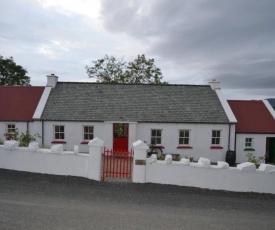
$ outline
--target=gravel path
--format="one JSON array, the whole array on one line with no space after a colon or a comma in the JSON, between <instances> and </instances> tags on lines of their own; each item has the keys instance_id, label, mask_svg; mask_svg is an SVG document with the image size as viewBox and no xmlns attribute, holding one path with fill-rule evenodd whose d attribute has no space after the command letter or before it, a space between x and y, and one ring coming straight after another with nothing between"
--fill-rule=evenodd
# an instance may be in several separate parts
<instances>
[{"instance_id":1,"label":"gravel path","mask_svg":"<svg viewBox=\"0 0 275 230\"><path fill-rule=\"evenodd\" d=\"M267 194L243 193L237 193L176 186L153 184L140 184L117 182L97 182L83 178L59 176L21 172L0 169L0 229L170 229L270 229L274 229L275 223L275 196Z\"/></svg>"}]
</instances>

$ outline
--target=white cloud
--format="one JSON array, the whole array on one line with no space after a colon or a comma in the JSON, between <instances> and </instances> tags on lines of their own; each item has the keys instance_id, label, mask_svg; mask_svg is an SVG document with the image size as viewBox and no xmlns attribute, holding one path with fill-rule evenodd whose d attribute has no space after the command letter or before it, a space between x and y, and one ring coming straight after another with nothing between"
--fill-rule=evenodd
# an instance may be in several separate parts
<instances>
[{"instance_id":1,"label":"white cloud","mask_svg":"<svg viewBox=\"0 0 275 230\"><path fill-rule=\"evenodd\" d=\"M41 5L46 8L51 8L68 15L72 13L74 14L78 14L84 16L95 19L98 19L100 14L100 1L98 0L38 0Z\"/></svg>"}]
</instances>

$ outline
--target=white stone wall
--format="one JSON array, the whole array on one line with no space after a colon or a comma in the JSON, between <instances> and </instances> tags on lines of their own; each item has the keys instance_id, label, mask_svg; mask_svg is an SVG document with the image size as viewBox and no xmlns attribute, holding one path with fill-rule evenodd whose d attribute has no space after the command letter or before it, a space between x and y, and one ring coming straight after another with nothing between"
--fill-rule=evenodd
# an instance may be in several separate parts
<instances>
[{"instance_id":1,"label":"white stone wall","mask_svg":"<svg viewBox=\"0 0 275 230\"><path fill-rule=\"evenodd\" d=\"M76 176L87 177L88 163L88 156L90 155L84 154L74 155L73 152L64 152L60 154L53 153L48 149L40 149L37 151L28 151L26 147L17 148L16 150L7 150L0 146L0 168L39 173L59 175L69 175Z\"/></svg>"},{"instance_id":2,"label":"white stone wall","mask_svg":"<svg viewBox=\"0 0 275 230\"><path fill-rule=\"evenodd\" d=\"M185 166L177 162L172 162L172 164L166 164L162 161L163 162L158 161L154 163L150 162L150 159L147 159L146 168L146 182L150 183L171 184L175 185L195 187L219 190L223 190L239 192L249 192L268 193L275 194L275 172L245 171L240 170L242 169L234 168L230 167L229 169L220 169L214 166L208 167L209 168L190 166Z\"/></svg>"},{"instance_id":3,"label":"white stone wall","mask_svg":"<svg viewBox=\"0 0 275 230\"><path fill-rule=\"evenodd\" d=\"M275 137L275 134L237 134L236 137L236 162L239 163L247 161L246 153L252 153L257 157L261 157L265 156L266 152L266 138L269 137ZM256 150L254 151L244 151L245 147L245 139L248 138L253 138L254 145L252 148Z\"/></svg>"},{"instance_id":4,"label":"white stone wall","mask_svg":"<svg viewBox=\"0 0 275 230\"><path fill-rule=\"evenodd\" d=\"M67 175L83 177L99 181L101 180L102 164L102 155L104 142L100 138L95 138L88 143L90 155L81 153L74 148L74 151L63 151L63 145L54 145L52 149L38 149L38 143L33 143L28 146L30 147L18 147L19 142L15 141L6 141L4 145L0 145L0 168L22 171L59 175Z\"/></svg>"}]
</instances>

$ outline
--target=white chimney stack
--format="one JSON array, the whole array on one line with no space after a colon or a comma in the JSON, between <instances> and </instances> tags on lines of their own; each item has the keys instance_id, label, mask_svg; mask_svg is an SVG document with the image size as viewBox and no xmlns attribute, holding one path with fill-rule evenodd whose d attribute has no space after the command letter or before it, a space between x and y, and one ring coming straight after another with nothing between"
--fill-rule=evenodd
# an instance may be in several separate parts
<instances>
[{"instance_id":1,"label":"white chimney stack","mask_svg":"<svg viewBox=\"0 0 275 230\"><path fill-rule=\"evenodd\" d=\"M212 90L218 89L222 89L220 87L220 82L215 79L214 79L210 82L209 83L210 85Z\"/></svg>"},{"instance_id":2,"label":"white chimney stack","mask_svg":"<svg viewBox=\"0 0 275 230\"><path fill-rule=\"evenodd\" d=\"M58 77L53 74L49 75L47 75L47 85L45 86L55 88L56 85L58 81Z\"/></svg>"}]
</instances>

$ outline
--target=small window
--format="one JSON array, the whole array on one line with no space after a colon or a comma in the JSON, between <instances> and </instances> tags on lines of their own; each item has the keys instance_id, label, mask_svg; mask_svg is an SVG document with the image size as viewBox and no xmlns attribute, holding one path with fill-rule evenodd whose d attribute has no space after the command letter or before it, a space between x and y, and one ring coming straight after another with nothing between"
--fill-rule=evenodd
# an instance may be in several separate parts
<instances>
[{"instance_id":1,"label":"small window","mask_svg":"<svg viewBox=\"0 0 275 230\"><path fill-rule=\"evenodd\" d=\"M84 126L83 129L83 140L92 140L94 136L93 131L93 129L94 131L93 126Z\"/></svg>"},{"instance_id":2,"label":"small window","mask_svg":"<svg viewBox=\"0 0 275 230\"><path fill-rule=\"evenodd\" d=\"M180 130L179 133L179 144L182 145L189 145L189 141L190 131L188 130Z\"/></svg>"},{"instance_id":3,"label":"small window","mask_svg":"<svg viewBox=\"0 0 275 230\"><path fill-rule=\"evenodd\" d=\"M152 130L151 131L151 144L161 144L161 131L163 131L158 129L154 129Z\"/></svg>"},{"instance_id":4,"label":"small window","mask_svg":"<svg viewBox=\"0 0 275 230\"><path fill-rule=\"evenodd\" d=\"M252 148L253 146L253 138L246 138L245 141L245 148Z\"/></svg>"},{"instance_id":5,"label":"small window","mask_svg":"<svg viewBox=\"0 0 275 230\"><path fill-rule=\"evenodd\" d=\"M7 133L14 133L16 130L15 124L7 124Z\"/></svg>"},{"instance_id":6,"label":"small window","mask_svg":"<svg viewBox=\"0 0 275 230\"><path fill-rule=\"evenodd\" d=\"M221 143L221 138L220 140L221 136L221 131L219 130L212 130L212 145L220 145Z\"/></svg>"},{"instance_id":7,"label":"small window","mask_svg":"<svg viewBox=\"0 0 275 230\"><path fill-rule=\"evenodd\" d=\"M55 140L64 140L65 138L65 127L63 126L54 126L54 132Z\"/></svg>"},{"instance_id":8,"label":"small window","mask_svg":"<svg viewBox=\"0 0 275 230\"><path fill-rule=\"evenodd\" d=\"M8 140L17 140L18 138L18 131L15 126L15 124L7 124L6 127L6 133L4 135L7 141Z\"/></svg>"}]
</instances>

